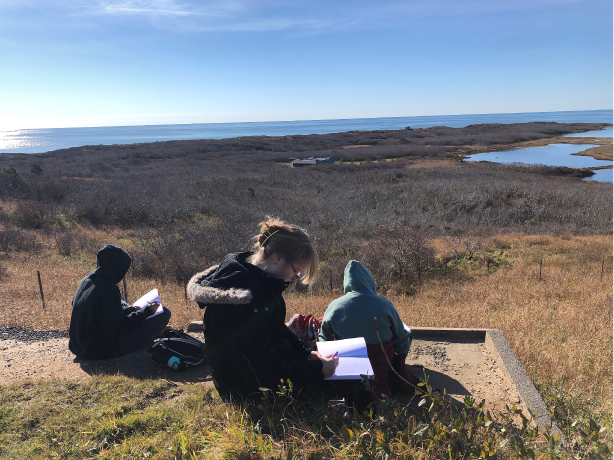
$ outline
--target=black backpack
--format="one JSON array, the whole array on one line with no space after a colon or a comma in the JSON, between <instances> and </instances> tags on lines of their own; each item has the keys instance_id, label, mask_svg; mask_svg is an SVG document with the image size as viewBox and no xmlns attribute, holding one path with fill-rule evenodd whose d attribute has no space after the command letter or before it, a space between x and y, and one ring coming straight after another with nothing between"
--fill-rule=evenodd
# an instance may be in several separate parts
<instances>
[{"instance_id":1,"label":"black backpack","mask_svg":"<svg viewBox=\"0 0 614 460\"><path fill-rule=\"evenodd\" d=\"M204 362L208 364L206 348L205 344L199 340L194 338L181 330L167 330L161 338L155 339L148 350L153 360L158 363L166 365L175 370L183 370L190 366L198 365Z\"/></svg>"}]
</instances>

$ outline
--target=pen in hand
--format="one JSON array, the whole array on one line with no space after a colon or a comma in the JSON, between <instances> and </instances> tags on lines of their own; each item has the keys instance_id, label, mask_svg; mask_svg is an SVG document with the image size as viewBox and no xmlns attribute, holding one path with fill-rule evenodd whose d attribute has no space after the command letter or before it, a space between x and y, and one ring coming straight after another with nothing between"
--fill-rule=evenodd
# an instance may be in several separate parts
<instances>
[{"instance_id":1,"label":"pen in hand","mask_svg":"<svg viewBox=\"0 0 614 460\"><path fill-rule=\"evenodd\" d=\"M332 357L333 358L337 357L338 353L338 351L336 352L335 353Z\"/></svg>"}]
</instances>

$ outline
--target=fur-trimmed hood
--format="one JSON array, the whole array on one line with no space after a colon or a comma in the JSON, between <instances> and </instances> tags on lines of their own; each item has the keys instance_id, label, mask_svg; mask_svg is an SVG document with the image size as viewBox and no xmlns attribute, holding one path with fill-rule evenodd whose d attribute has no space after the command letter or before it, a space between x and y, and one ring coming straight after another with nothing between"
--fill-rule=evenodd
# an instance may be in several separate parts
<instances>
[{"instance_id":1,"label":"fur-trimmed hood","mask_svg":"<svg viewBox=\"0 0 614 460\"><path fill-rule=\"evenodd\" d=\"M200 304L227 304L236 305L247 304L251 302L253 297L252 292L248 289L233 288L225 289L210 286L206 279L218 269L219 265L215 265L202 272L198 273L192 277L187 286L187 292L191 299Z\"/></svg>"},{"instance_id":2,"label":"fur-trimmed hood","mask_svg":"<svg viewBox=\"0 0 614 460\"><path fill-rule=\"evenodd\" d=\"M289 284L283 280L274 278L259 268L246 261L253 253L247 252L229 254L221 261L219 265L213 266L204 271L194 275L188 284L187 291L191 298L198 303L201 308L214 304L231 305L246 305L258 300L264 295L274 295L281 294Z\"/></svg>"}]
</instances>

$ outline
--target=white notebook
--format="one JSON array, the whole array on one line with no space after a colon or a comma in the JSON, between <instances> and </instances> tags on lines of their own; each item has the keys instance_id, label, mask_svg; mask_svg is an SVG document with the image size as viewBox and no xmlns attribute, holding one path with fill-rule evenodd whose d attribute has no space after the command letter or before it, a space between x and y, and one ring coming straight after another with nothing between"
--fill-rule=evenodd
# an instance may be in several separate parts
<instances>
[{"instance_id":1,"label":"white notebook","mask_svg":"<svg viewBox=\"0 0 614 460\"><path fill-rule=\"evenodd\" d=\"M362 375L373 376L373 370L367 354L366 344L363 337L350 339L321 342L317 342L318 352L324 356L337 353L339 360L339 364L333 376L326 378L326 380L337 380L360 379Z\"/></svg>"},{"instance_id":2,"label":"white notebook","mask_svg":"<svg viewBox=\"0 0 614 460\"><path fill-rule=\"evenodd\" d=\"M157 315L162 313L163 309L157 289L153 289L153 290L149 292L140 298L136 301L135 301L133 305L138 307L141 309L146 308L148 303L154 301L160 302L158 308L154 314L149 316L149 318Z\"/></svg>"}]
</instances>

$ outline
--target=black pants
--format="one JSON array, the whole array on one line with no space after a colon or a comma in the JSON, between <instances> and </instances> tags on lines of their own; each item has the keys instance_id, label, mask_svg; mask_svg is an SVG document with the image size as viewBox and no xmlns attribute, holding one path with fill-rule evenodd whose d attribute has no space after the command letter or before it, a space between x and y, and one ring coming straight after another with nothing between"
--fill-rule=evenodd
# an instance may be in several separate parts
<instances>
[{"instance_id":1,"label":"black pants","mask_svg":"<svg viewBox=\"0 0 614 460\"><path fill-rule=\"evenodd\" d=\"M298 399L314 401L321 400L323 404L327 404L329 400L334 400L345 399L347 407L353 407L360 413L367 409L370 404L374 402L374 397L372 392L368 391L360 380L325 380L317 384L313 384L303 388L298 393Z\"/></svg>"},{"instance_id":2,"label":"black pants","mask_svg":"<svg viewBox=\"0 0 614 460\"><path fill-rule=\"evenodd\" d=\"M121 337L119 345L115 353L115 357L123 356L138 350L144 346L153 336L164 328L168 323L172 314L169 309L163 306L163 311L161 314L147 318L137 329Z\"/></svg>"}]
</instances>

